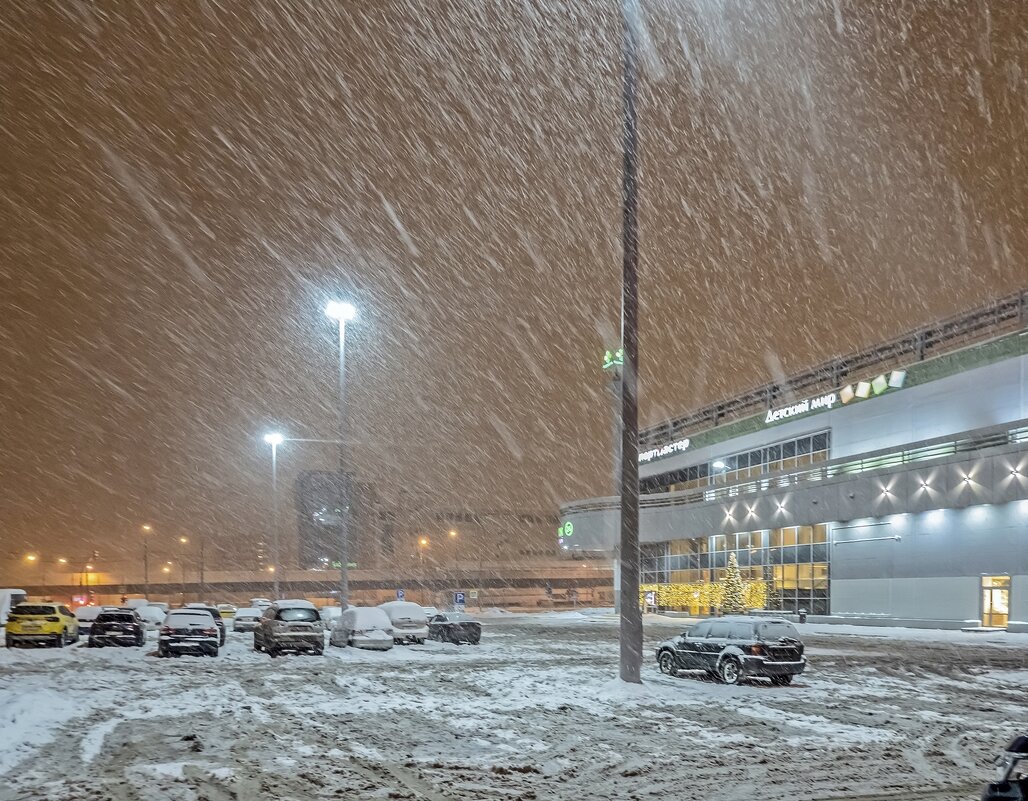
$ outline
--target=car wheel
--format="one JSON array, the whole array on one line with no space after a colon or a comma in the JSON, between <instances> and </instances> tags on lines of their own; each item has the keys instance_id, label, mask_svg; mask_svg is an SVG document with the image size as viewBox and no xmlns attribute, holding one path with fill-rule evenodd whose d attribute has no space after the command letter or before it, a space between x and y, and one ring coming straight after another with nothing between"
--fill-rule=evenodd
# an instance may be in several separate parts
<instances>
[{"instance_id":1,"label":"car wheel","mask_svg":"<svg viewBox=\"0 0 1028 801\"><path fill-rule=\"evenodd\" d=\"M217 657L219 654L219 648L217 647L213 647L208 651L208 655L212 657Z\"/></svg>"},{"instance_id":2,"label":"car wheel","mask_svg":"<svg viewBox=\"0 0 1028 801\"><path fill-rule=\"evenodd\" d=\"M784 675L772 677L771 682L773 685L780 686L787 686L791 684L793 679L793 674L788 674Z\"/></svg>"},{"instance_id":3,"label":"car wheel","mask_svg":"<svg viewBox=\"0 0 1028 801\"><path fill-rule=\"evenodd\" d=\"M5 648L11 648L15 647L15 643L12 637L8 636L5 636Z\"/></svg>"},{"instance_id":4,"label":"car wheel","mask_svg":"<svg viewBox=\"0 0 1028 801\"><path fill-rule=\"evenodd\" d=\"M269 656L273 659L279 657L279 649L275 646L270 646L266 649Z\"/></svg>"},{"instance_id":5,"label":"car wheel","mask_svg":"<svg viewBox=\"0 0 1028 801\"><path fill-rule=\"evenodd\" d=\"M324 648L316 648L314 649L313 650L313 654L317 656L323 656L324 652Z\"/></svg>"},{"instance_id":6,"label":"car wheel","mask_svg":"<svg viewBox=\"0 0 1028 801\"><path fill-rule=\"evenodd\" d=\"M66 631L61 633L54 636L54 646L58 648L64 648L65 644Z\"/></svg>"},{"instance_id":7,"label":"car wheel","mask_svg":"<svg viewBox=\"0 0 1028 801\"><path fill-rule=\"evenodd\" d=\"M734 656L730 656L723 659L718 668L718 676L723 683L731 685L737 684L741 681L742 675L742 670L739 661Z\"/></svg>"},{"instance_id":8,"label":"car wheel","mask_svg":"<svg viewBox=\"0 0 1028 801\"><path fill-rule=\"evenodd\" d=\"M658 659L658 665L661 673L672 676L677 676L677 669L675 665L673 654L669 651L662 651Z\"/></svg>"}]
</instances>

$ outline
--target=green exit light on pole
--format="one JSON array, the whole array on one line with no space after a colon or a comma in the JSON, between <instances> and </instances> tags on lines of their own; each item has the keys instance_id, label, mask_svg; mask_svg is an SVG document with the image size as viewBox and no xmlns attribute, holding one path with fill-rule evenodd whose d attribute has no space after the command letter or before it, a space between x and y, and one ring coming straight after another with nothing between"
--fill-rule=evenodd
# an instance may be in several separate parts
<instances>
[{"instance_id":1,"label":"green exit light on pole","mask_svg":"<svg viewBox=\"0 0 1028 801\"><path fill-rule=\"evenodd\" d=\"M615 351L607 350L604 355L603 364L603 369L606 370L623 365L623 348L620 348Z\"/></svg>"}]
</instances>

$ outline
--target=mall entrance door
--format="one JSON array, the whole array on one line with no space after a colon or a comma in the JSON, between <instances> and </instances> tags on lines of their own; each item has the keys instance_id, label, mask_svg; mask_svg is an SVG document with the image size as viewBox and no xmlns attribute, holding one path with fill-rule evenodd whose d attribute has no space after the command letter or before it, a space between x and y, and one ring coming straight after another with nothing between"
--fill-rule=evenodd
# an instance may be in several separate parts
<instances>
[{"instance_id":1,"label":"mall entrance door","mask_svg":"<svg viewBox=\"0 0 1028 801\"><path fill-rule=\"evenodd\" d=\"M982 627L994 627L1005 628L1008 623L1009 612L1010 576L982 576Z\"/></svg>"}]
</instances>

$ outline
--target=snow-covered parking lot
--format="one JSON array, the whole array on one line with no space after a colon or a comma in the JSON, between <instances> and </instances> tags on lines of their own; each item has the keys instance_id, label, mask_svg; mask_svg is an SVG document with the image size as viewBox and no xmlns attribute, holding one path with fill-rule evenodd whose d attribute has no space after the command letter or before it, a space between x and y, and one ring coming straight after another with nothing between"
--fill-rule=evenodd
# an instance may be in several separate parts
<instances>
[{"instance_id":1,"label":"snow-covered parking lot","mask_svg":"<svg viewBox=\"0 0 1028 801\"><path fill-rule=\"evenodd\" d=\"M729 687L694 678L662 677L652 660L652 645L681 629L681 623L649 617L644 688L616 684L617 630L612 616L552 615L487 617L481 647L429 644L376 653L330 648L324 657L292 656L274 660L250 650L251 635L231 634L221 657L159 660L149 648L0 651L0 799L70 800L249 799L606 799L977 798L992 756L1017 731L1028 730L1028 636L801 627L812 665L790 688L756 684Z\"/></svg>"}]
</instances>

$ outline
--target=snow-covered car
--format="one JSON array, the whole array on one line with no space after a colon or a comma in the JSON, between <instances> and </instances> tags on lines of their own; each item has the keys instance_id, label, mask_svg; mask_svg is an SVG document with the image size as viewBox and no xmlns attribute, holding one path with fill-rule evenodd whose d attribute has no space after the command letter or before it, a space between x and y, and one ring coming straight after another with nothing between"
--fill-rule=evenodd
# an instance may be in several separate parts
<instances>
[{"instance_id":1,"label":"snow-covered car","mask_svg":"<svg viewBox=\"0 0 1028 801\"><path fill-rule=\"evenodd\" d=\"M267 598L258 598L249 598L249 606L253 608L257 608L262 610L266 609L272 605L272 601Z\"/></svg>"},{"instance_id":2,"label":"snow-covered car","mask_svg":"<svg viewBox=\"0 0 1028 801\"><path fill-rule=\"evenodd\" d=\"M233 620L233 631L253 631L257 626L260 620L262 614L262 610L251 607L245 607L236 610Z\"/></svg>"},{"instance_id":3,"label":"snow-covered car","mask_svg":"<svg viewBox=\"0 0 1028 801\"><path fill-rule=\"evenodd\" d=\"M151 631L157 630L162 624L166 615L166 611L155 605L148 605L143 607L139 607L135 610L143 621L146 630Z\"/></svg>"},{"instance_id":4,"label":"snow-covered car","mask_svg":"<svg viewBox=\"0 0 1028 801\"><path fill-rule=\"evenodd\" d=\"M377 607L349 607L334 622L330 632L329 645L343 647L349 646L373 650L388 650L394 646L392 622L385 611Z\"/></svg>"},{"instance_id":5,"label":"snow-covered car","mask_svg":"<svg viewBox=\"0 0 1028 801\"><path fill-rule=\"evenodd\" d=\"M334 624L342 614L344 609L338 606L324 606L319 609L319 613L323 624L326 630L331 631Z\"/></svg>"},{"instance_id":6,"label":"snow-covered car","mask_svg":"<svg viewBox=\"0 0 1028 801\"><path fill-rule=\"evenodd\" d=\"M742 616L727 616L700 622L677 637L660 643L656 649L656 659L661 672L672 676L686 670L701 670L727 684L736 684L749 677L769 678L773 684L782 685L790 684L794 676L803 672L805 666L804 647L795 628L789 621L779 618L757 618Z\"/></svg>"},{"instance_id":7,"label":"snow-covered car","mask_svg":"<svg viewBox=\"0 0 1028 801\"><path fill-rule=\"evenodd\" d=\"M79 624L79 635L88 637L93 621L108 607L98 606L83 606L74 610L74 614Z\"/></svg>"},{"instance_id":8,"label":"snow-covered car","mask_svg":"<svg viewBox=\"0 0 1028 801\"><path fill-rule=\"evenodd\" d=\"M159 632L157 654L160 658L184 653L197 653L201 655L217 656L219 651L219 630L216 625L213 614L205 608L185 608L170 610Z\"/></svg>"},{"instance_id":9,"label":"snow-covered car","mask_svg":"<svg viewBox=\"0 0 1028 801\"><path fill-rule=\"evenodd\" d=\"M216 608L222 618L229 618L233 617L237 610L237 608L234 604L226 603L219 603Z\"/></svg>"},{"instance_id":10,"label":"snow-covered car","mask_svg":"<svg viewBox=\"0 0 1028 801\"><path fill-rule=\"evenodd\" d=\"M422 606L427 621L431 621L432 618L440 614L440 610L434 606Z\"/></svg>"},{"instance_id":11,"label":"snow-covered car","mask_svg":"<svg viewBox=\"0 0 1028 801\"><path fill-rule=\"evenodd\" d=\"M416 603L404 601L390 601L379 605L379 609L385 611L392 623L394 642L398 644L410 642L421 644L428 638L428 625L423 608Z\"/></svg>"},{"instance_id":12,"label":"snow-covered car","mask_svg":"<svg viewBox=\"0 0 1028 801\"><path fill-rule=\"evenodd\" d=\"M481 623L472 616L462 612L450 612L438 614L429 620L429 639L456 644L465 643L478 645L480 641L482 628Z\"/></svg>"},{"instance_id":13,"label":"snow-covered car","mask_svg":"<svg viewBox=\"0 0 1028 801\"><path fill-rule=\"evenodd\" d=\"M318 610L313 604L305 600L294 599L277 601L265 610L254 632L254 650L265 651L273 658L286 651L312 653L316 655L324 654L324 631Z\"/></svg>"},{"instance_id":14,"label":"snow-covered car","mask_svg":"<svg viewBox=\"0 0 1028 801\"><path fill-rule=\"evenodd\" d=\"M154 607L159 609L166 614L169 610L171 606L167 603L161 602L154 602L152 601L148 603L148 606Z\"/></svg>"}]
</instances>

